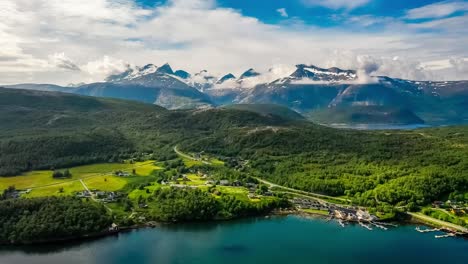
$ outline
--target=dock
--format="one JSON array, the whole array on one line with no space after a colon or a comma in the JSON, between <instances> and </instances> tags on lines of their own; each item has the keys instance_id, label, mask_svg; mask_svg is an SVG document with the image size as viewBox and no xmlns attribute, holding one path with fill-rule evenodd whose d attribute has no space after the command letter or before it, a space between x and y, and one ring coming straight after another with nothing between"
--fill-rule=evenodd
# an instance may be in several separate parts
<instances>
[{"instance_id":1,"label":"dock","mask_svg":"<svg viewBox=\"0 0 468 264\"><path fill-rule=\"evenodd\" d=\"M382 225L378 224L374 222L371 222L372 225L376 226L376 227L384 230L388 230L388 228Z\"/></svg>"},{"instance_id":2,"label":"dock","mask_svg":"<svg viewBox=\"0 0 468 264\"><path fill-rule=\"evenodd\" d=\"M421 229L419 226L415 228L415 230L421 233L434 232L440 231L440 229L439 228L427 229Z\"/></svg>"},{"instance_id":3,"label":"dock","mask_svg":"<svg viewBox=\"0 0 468 264\"><path fill-rule=\"evenodd\" d=\"M435 235L435 238L443 238L454 237L457 235L454 233L448 233L444 235Z\"/></svg>"},{"instance_id":4,"label":"dock","mask_svg":"<svg viewBox=\"0 0 468 264\"><path fill-rule=\"evenodd\" d=\"M338 223L341 225L339 226L345 227L345 226L344 222L340 219L339 218Z\"/></svg>"},{"instance_id":5,"label":"dock","mask_svg":"<svg viewBox=\"0 0 468 264\"><path fill-rule=\"evenodd\" d=\"M365 228L371 231L373 230L370 226L361 222L357 222L360 223L358 224Z\"/></svg>"}]
</instances>

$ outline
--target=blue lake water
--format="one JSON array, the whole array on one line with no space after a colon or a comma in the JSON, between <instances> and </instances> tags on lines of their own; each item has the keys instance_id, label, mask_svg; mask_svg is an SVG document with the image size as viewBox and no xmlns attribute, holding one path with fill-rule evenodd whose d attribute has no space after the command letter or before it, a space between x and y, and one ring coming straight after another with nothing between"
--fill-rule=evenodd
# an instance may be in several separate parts
<instances>
[{"instance_id":1,"label":"blue lake water","mask_svg":"<svg viewBox=\"0 0 468 264\"><path fill-rule=\"evenodd\" d=\"M336 223L318 219L309 219L293 216L288 216L215 223L191 224L137 230L111 237L76 244L48 246L10 247L0 249L0 264L63 264L87 263L92 264L116 264L145 263L172 264L199 263L207 264L216 263L230 264L269 263L303 263L332 264L377 263L381 264L392 263L422 263L426 264L437 263L468 263L468 240L458 238L434 239L434 233L417 233L414 226L402 226L385 231L381 230L370 231L357 225L351 225L343 228Z\"/></svg>"},{"instance_id":2,"label":"blue lake water","mask_svg":"<svg viewBox=\"0 0 468 264\"><path fill-rule=\"evenodd\" d=\"M432 127L437 125L417 124L400 125L384 124L328 124L327 126L335 128L344 129L368 130L410 130L422 128L427 128Z\"/></svg>"}]
</instances>

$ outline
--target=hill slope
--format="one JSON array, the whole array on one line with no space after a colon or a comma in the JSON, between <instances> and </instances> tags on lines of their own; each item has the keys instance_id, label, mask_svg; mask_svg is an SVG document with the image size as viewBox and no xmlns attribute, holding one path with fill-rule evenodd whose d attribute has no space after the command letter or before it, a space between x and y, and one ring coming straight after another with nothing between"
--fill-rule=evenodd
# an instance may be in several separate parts
<instances>
[{"instance_id":1,"label":"hill slope","mask_svg":"<svg viewBox=\"0 0 468 264\"><path fill-rule=\"evenodd\" d=\"M254 112L263 115L275 115L281 117L285 119L298 120L304 120L305 118L300 114L286 107L280 105L268 104L237 104L233 105L227 105L222 108L240 110Z\"/></svg>"},{"instance_id":2,"label":"hill slope","mask_svg":"<svg viewBox=\"0 0 468 264\"><path fill-rule=\"evenodd\" d=\"M275 115L266 115L247 111L226 108L184 111L169 111L153 105L109 99L103 99L59 93L4 89L0 89L0 154L0 175L9 175L32 169L73 166L79 164L117 160L130 157L138 157L144 152L158 156L172 154L172 148L178 144L183 151L199 152L203 151L227 160L249 160L244 170L250 175L263 177L280 184L300 189L333 195L346 195L360 204L376 206L376 196L381 203L398 204L426 204L455 191L464 192L468 191L468 127L451 127L410 131L358 131L333 129L298 120L285 119Z\"/></svg>"}]
</instances>

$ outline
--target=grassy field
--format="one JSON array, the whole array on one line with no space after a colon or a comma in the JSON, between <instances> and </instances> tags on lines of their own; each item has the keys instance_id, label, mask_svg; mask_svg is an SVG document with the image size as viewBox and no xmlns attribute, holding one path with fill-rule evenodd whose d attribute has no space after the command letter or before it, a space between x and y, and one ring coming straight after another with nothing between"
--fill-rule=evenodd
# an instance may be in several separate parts
<instances>
[{"instance_id":1,"label":"grassy field","mask_svg":"<svg viewBox=\"0 0 468 264\"><path fill-rule=\"evenodd\" d=\"M25 198L46 197L44 196L60 196L71 195L75 192L82 191L85 190L80 181L70 181L68 182L67 182L56 185L44 187L31 190L31 192L27 194L23 194L22 197ZM62 192L59 191L61 190Z\"/></svg>"},{"instance_id":2,"label":"grassy field","mask_svg":"<svg viewBox=\"0 0 468 264\"><path fill-rule=\"evenodd\" d=\"M11 177L0 177L0 191L2 192L10 186L14 186L21 190L32 189L29 194L24 194L23 197L37 197L61 195L70 195L77 191L82 191L84 186L77 180L82 179L87 184L89 188L107 191L115 191L121 189L128 183L141 176L148 176L155 170L160 170L162 167L154 165L154 161L144 161L146 162L126 163L105 163L89 165L74 167L69 169L73 177L68 179L54 179L52 176L53 171L49 170L34 171ZM113 173L118 170L129 172L135 171L137 176L123 177L114 176ZM63 192L58 191L63 187Z\"/></svg>"},{"instance_id":3,"label":"grassy field","mask_svg":"<svg viewBox=\"0 0 468 264\"><path fill-rule=\"evenodd\" d=\"M182 159L186 167L190 167L188 168L195 166L199 166L203 165L203 162L198 160L189 159L189 158L182 157Z\"/></svg>"},{"instance_id":4,"label":"grassy field","mask_svg":"<svg viewBox=\"0 0 468 264\"><path fill-rule=\"evenodd\" d=\"M328 211L313 209L302 209L301 211L308 213L322 215L329 215Z\"/></svg>"},{"instance_id":5,"label":"grassy field","mask_svg":"<svg viewBox=\"0 0 468 264\"><path fill-rule=\"evenodd\" d=\"M14 186L18 189L24 189L54 184L61 183L67 180L56 179L52 178L52 171L33 171L24 174L20 176L10 177L0 177L0 190L4 190L10 186Z\"/></svg>"},{"instance_id":6,"label":"grassy field","mask_svg":"<svg viewBox=\"0 0 468 264\"><path fill-rule=\"evenodd\" d=\"M243 187L222 186L217 186L216 189L217 190L221 193L224 194L235 196L240 199L243 199L250 200L248 197L248 193L249 193L248 189L247 189Z\"/></svg>"},{"instance_id":7,"label":"grassy field","mask_svg":"<svg viewBox=\"0 0 468 264\"><path fill-rule=\"evenodd\" d=\"M104 176L100 177L94 177L88 178L83 180L90 190L91 189L95 189L103 191L116 191L121 189L126 185L128 181L127 178L115 176Z\"/></svg>"},{"instance_id":8,"label":"grassy field","mask_svg":"<svg viewBox=\"0 0 468 264\"><path fill-rule=\"evenodd\" d=\"M187 174L187 177L190 181L187 182L187 185L197 186L201 186L206 184L206 179L203 179L199 176L195 174Z\"/></svg>"},{"instance_id":9,"label":"grassy field","mask_svg":"<svg viewBox=\"0 0 468 264\"><path fill-rule=\"evenodd\" d=\"M137 189L134 190L129 193L128 196L130 199L135 200L139 198L137 197L143 196L141 197L146 198L150 196L156 190L160 188L169 188L167 187L163 187L159 184L157 183L153 183L153 185L148 186L144 187L144 189L143 190Z\"/></svg>"}]
</instances>

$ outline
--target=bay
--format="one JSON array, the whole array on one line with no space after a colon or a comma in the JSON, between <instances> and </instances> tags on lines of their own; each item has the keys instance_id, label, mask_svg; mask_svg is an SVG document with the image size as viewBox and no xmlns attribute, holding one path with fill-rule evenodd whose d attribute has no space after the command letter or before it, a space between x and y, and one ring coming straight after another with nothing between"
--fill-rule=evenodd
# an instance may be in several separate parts
<instances>
[{"instance_id":1,"label":"bay","mask_svg":"<svg viewBox=\"0 0 468 264\"><path fill-rule=\"evenodd\" d=\"M0 248L0 264L34 264L38 263L57 264L76 264L80 263L101 264L159 263L166 264L202 263L206 264L217 263L233 264L246 263L328 263L332 264L377 263L413 263L417 262L426 264L437 263L468 263L468 241L461 238L435 239L433 233L420 233L415 231L415 225L402 226L386 230L376 229L370 231L357 225L349 225L344 228L335 222L327 222L321 219L311 219L294 216L285 217L259 218L227 222L185 224L166 226L150 229L141 229L92 241L60 245L39 245L23 247L8 247Z\"/></svg>"}]
</instances>

